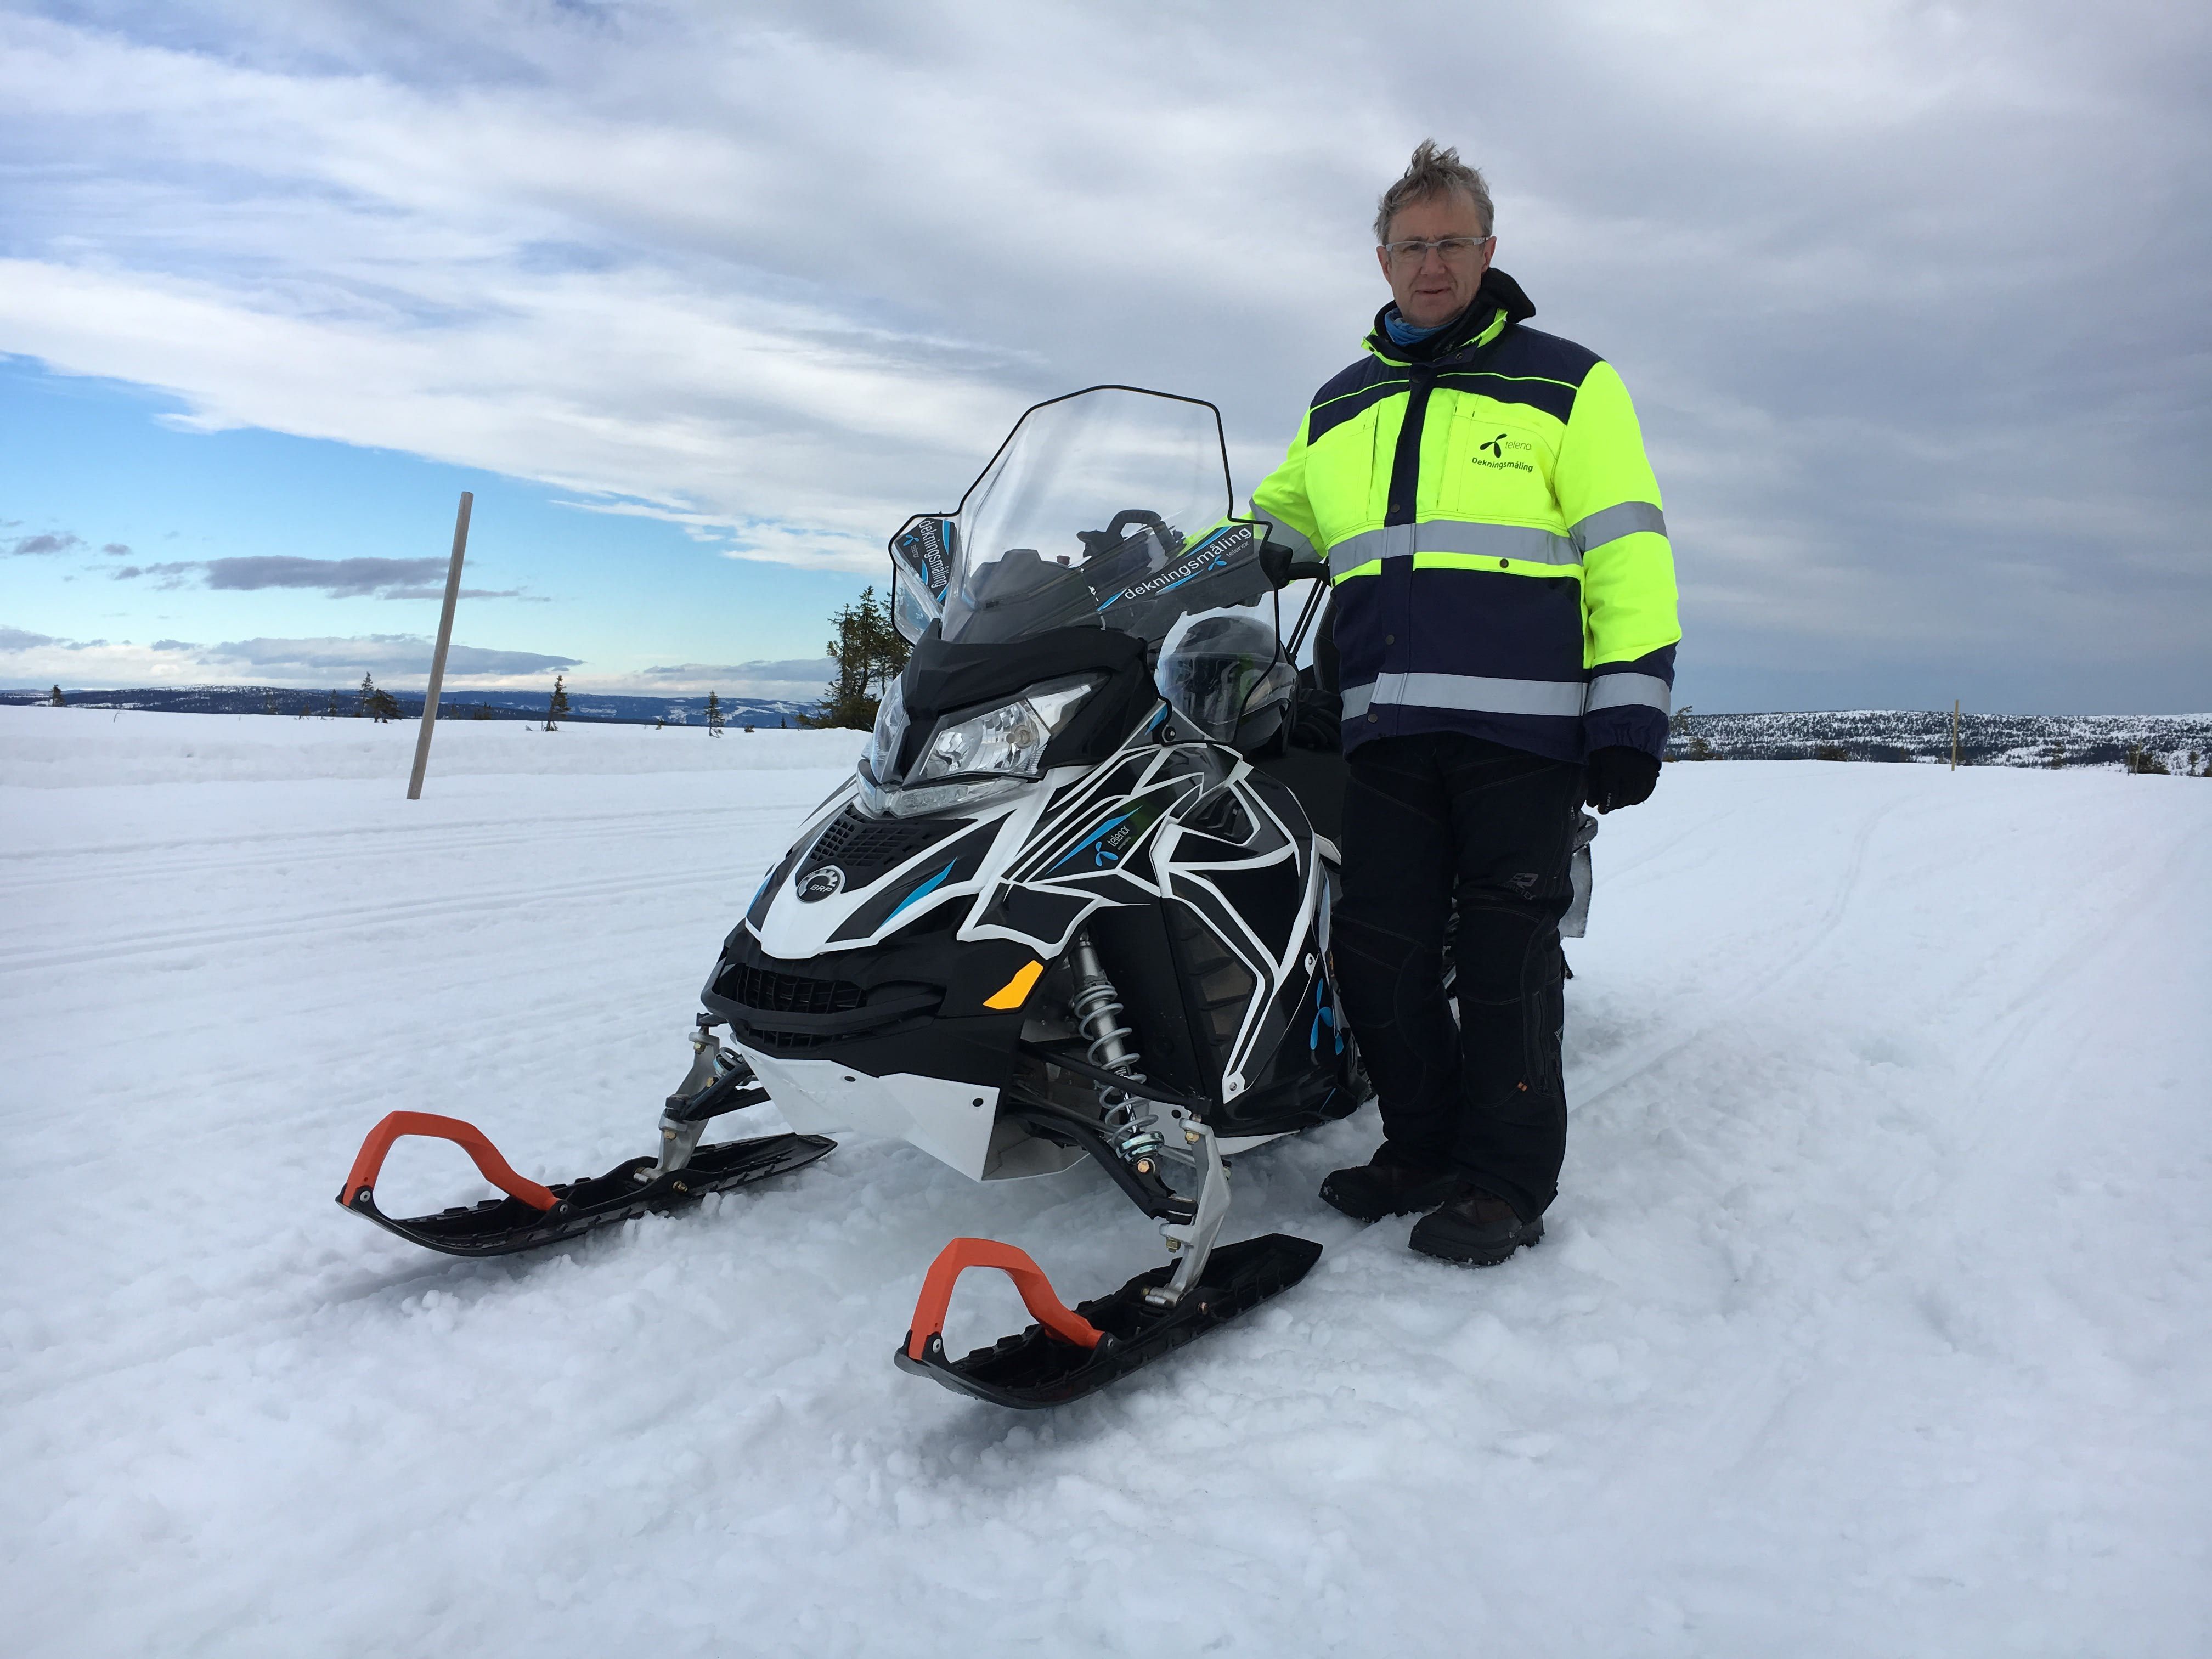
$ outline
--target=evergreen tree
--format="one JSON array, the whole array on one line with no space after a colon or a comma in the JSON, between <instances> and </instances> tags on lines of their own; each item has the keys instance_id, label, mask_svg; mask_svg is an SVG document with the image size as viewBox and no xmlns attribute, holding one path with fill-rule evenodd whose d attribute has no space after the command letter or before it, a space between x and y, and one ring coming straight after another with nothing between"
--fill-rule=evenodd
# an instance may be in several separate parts
<instances>
[{"instance_id":1,"label":"evergreen tree","mask_svg":"<svg viewBox=\"0 0 2212 1659\"><path fill-rule=\"evenodd\" d=\"M338 716L339 711L337 693L333 690L329 695L327 704L325 712L325 719Z\"/></svg>"},{"instance_id":2,"label":"evergreen tree","mask_svg":"<svg viewBox=\"0 0 2212 1659\"><path fill-rule=\"evenodd\" d=\"M563 677L556 673L556 684L551 693L544 730L550 732L557 729L556 720L569 713L569 703L565 693Z\"/></svg>"},{"instance_id":3,"label":"evergreen tree","mask_svg":"<svg viewBox=\"0 0 2212 1659\"><path fill-rule=\"evenodd\" d=\"M365 672L363 680L356 694L356 717L366 715L369 713L371 701L376 694L372 675Z\"/></svg>"},{"instance_id":4,"label":"evergreen tree","mask_svg":"<svg viewBox=\"0 0 2212 1659\"><path fill-rule=\"evenodd\" d=\"M51 689L48 701L49 706L58 708L67 707L61 688L57 684Z\"/></svg>"},{"instance_id":5,"label":"evergreen tree","mask_svg":"<svg viewBox=\"0 0 2212 1659\"><path fill-rule=\"evenodd\" d=\"M710 690L705 708L705 721L711 736L719 738L722 735L726 717L717 692Z\"/></svg>"},{"instance_id":6,"label":"evergreen tree","mask_svg":"<svg viewBox=\"0 0 2212 1659\"><path fill-rule=\"evenodd\" d=\"M371 693L368 701L368 712L372 719L378 723L388 723L399 711L396 699L386 691L380 688Z\"/></svg>"},{"instance_id":7,"label":"evergreen tree","mask_svg":"<svg viewBox=\"0 0 2212 1659\"><path fill-rule=\"evenodd\" d=\"M824 647L833 664L833 678L816 714L799 717L801 726L872 730L881 699L905 665L910 650L896 629L890 596L878 602L871 584L856 601L838 610L830 618L836 635Z\"/></svg>"}]
</instances>

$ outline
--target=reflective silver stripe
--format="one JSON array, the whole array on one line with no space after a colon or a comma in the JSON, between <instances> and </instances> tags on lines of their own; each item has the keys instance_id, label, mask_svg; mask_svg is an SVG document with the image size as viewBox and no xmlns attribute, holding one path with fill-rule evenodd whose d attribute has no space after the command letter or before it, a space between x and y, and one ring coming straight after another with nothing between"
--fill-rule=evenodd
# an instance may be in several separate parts
<instances>
[{"instance_id":1,"label":"reflective silver stripe","mask_svg":"<svg viewBox=\"0 0 2212 1659\"><path fill-rule=\"evenodd\" d=\"M1332 581L1340 580L1354 568L1373 561L1413 556L1416 526L1389 526L1351 537L1331 546L1328 556Z\"/></svg>"},{"instance_id":2,"label":"reflective silver stripe","mask_svg":"<svg viewBox=\"0 0 2212 1659\"><path fill-rule=\"evenodd\" d=\"M1317 557L1316 550L1310 538L1290 526L1253 506L1248 506L1248 516L1259 520L1267 526L1264 539L1275 542L1290 548L1297 559Z\"/></svg>"},{"instance_id":3,"label":"reflective silver stripe","mask_svg":"<svg viewBox=\"0 0 2212 1659\"><path fill-rule=\"evenodd\" d=\"M1536 527L1438 520L1417 526L1415 552L1450 552L1553 565L1573 565L1581 562L1580 552L1571 538Z\"/></svg>"},{"instance_id":4,"label":"reflective silver stripe","mask_svg":"<svg viewBox=\"0 0 2212 1659\"><path fill-rule=\"evenodd\" d=\"M1489 713L1576 717L1583 712L1586 686L1578 682L1553 682L1429 673L1379 675L1376 692L1376 701Z\"/></svg>"},{"instance_id":5,"label":"reflective silver stripe","mask_svg":"<svg viewBox=\"0 0 2212 1659\"><path fill-rule=\"evenodd\" d=\"M1635 706L1656 707L1662 714L1671 708L1671 688L1666 681L1657 677L1631 672L1602 673L1589 683L1587 708L1593 711L1609 708Z\"/></svg>"},{"instance_id":6,"label":"reflective silver stripe","mask_svg":"<svg viewBox=\"0 0 2212 1659\"><path fill-rule=\"evenodd\" d=\"M1438 520L1412 526L1393 526L1359 533L1332 546L1328 556L1333 580L1340 580L1351 570L1370 562L1433 552L1455 553L1550 565L1578 565L1581 556L1571 538L1536 527Z\"/></svg>"},{"instance_id":7,"label":"reflective silver stripe","mask_svg":"<svg viewBox=\"0 0 2212 1659\"><path fill-rule=\"evenodd\" d=\"M1367 711L1375 690L1374 684L1368 684L1345 689L1341 693L1341 714L1345 719L1355 718Z\"/></svg>"},{"instance_id":8,"label":"reflective silver stripe","mask_svg":"<svg viewBox=\"0 0 2212 1659\"><path fill-rule=\"evenodd\" d=\"M1664 536L1667 532L1662 508L1649 503L1628 501L1584 517L1571 527L1571 537L1576 547L1583 551L1633 533L1647 532Z\"/></svg>"},{"instance_id":9,"label":"reflective silver stripe","mask_svg":"<svg viewBox=\"0 0 2212 1659\"><path fill-rule=\"evenodd\" d=\"M1583 712L1586 686L1581 682L1557 682L1419 672L1380 675L1371 690L1371 702L1447 708L1492 714L1577 717ZM1347 693L1345 713L1354 713Z\"/></svg>"}]
</instances>

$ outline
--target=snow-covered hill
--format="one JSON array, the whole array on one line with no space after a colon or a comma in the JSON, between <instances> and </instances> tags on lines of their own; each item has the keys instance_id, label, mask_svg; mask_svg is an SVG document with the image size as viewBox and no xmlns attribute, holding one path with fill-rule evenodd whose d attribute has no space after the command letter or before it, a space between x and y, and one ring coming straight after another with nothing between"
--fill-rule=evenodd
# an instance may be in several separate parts
<instances>
[{"instance_id":1,"label":"snow-covered hill","mask_svg":"<svg viewBox=\"0 0 2212 1659\"><path fill-rule=\"evenodd\" d=\"M184 687L108 689L63 688L0 690L0 706L45 705L52 689L60 689L66 707L227 714L355 717L360 711L359 689L200 685ZM605 693L570 688L566 720L578 724L601 721L704 725L706 696L647 696ZM465 689L447 690L440 699L441 719L543 720L550 704L550 686L526 691ZM731 726L796 727L800 716L816 712L819 702L753 698L724 698L720 708ZM418 719L427 693L388 686L402 719Z\"/></svg>"},{"instance_id":2,"label":"snow-covered hill","mask_svg":"<svg viewBox=\"0 0 2212 1659\"><path fill-rule=\"evenodd\" d=\"M1866 710L1699 714L1687 710L1677 714L1669 732L1668 757L1758 760L1815 758L1882 762L1940 761L1948 763L1952 750L1952 713L1946 711ZM2212 757L2212 714L2140 715L2023 715L1968 713L1960 718L1959 750L1963 763L2057 769L2070 767L2122 767L2132 750L2154 757L2172 775L2203 775ZM1710 755L1697 751L1701 739Z\"/></svg>"},{"instance_id":3,"label":"snow-covered hill","mask_svg":"<svg viewBox=\"0 0 2212 1659\"><path fill-rule=\"evenodd\" d=\"M1150 1226L1091 1172L981 1188L907 1148L856 1138L791 1180L530 1259L473 1266L419 1254L331 1202L366 1127L403 1106L473 1117L533 1176L567 1178L645 1149L714 949L799 814L836 781L853 738L623 732L442 732L426 799L402 799L410 730L353 726L337 746L293 740L291 722L210 719L189 755L170 746L196 716L93 715L58 750L49 710L0 710L0 1196L12 1257L0 1284L0 1593L9 1655L1305 1654L2199 1656L2212 1650L2212 792L2200 781L2091 772L1798 764L1669 767L1651 804L1605 821L1589 939L1570 949L1570 1163L1545 1244L1487 1273L1412 1257L1402 1221L1361 1231L1317 1202L1319 1176L1372 1146L1374 1113L1237 1160L1231 1235L1279 1228L1328 1247L1297 1290L1109 1395L1048 1416L1000 1413L893 1370L923 1267L951 1235L982 1233L1030 1249L1073 1298L1161 1259ZM428 1208L482 1191L451 1149L404 1144L380 1195ZM964 1284L952 1346L1020 1322L1001 1286Z\"/></svg>"}]
</instances>

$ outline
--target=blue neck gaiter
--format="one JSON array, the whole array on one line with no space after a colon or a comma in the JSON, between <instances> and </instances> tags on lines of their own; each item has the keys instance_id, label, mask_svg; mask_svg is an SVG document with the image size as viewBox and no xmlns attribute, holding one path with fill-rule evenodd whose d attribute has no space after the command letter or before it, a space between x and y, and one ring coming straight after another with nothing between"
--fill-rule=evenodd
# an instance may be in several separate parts
<instances>
[{"instance_id":1,"label":"blue neck gaiter","mask_svg":"<svg viewBox=\"0 0 2212 1659\"><path fill-rule=\"evenodd\" d=\"M1383 315L1383 326L1392 342L1401 347L1413 346L1431 338L1450 326L1456 318L1431 327L1419 327L1407 322L1398 307L1393 304Z\"/></svg>"}]
</instances>

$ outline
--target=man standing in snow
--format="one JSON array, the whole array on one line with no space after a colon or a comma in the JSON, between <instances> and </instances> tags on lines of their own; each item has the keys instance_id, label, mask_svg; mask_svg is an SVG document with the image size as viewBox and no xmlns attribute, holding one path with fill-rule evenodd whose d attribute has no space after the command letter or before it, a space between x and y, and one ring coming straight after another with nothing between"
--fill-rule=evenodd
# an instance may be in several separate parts
<instances>
[{"instance_id":1,"label":"man standing in snow","mask_svg":"<svg viewBox=\"0 0 2212 1659\"><path fill-rule=\"evenodd\" d=\"M1317 392L1285 461L1252 498L1273 540L1328 561L1349 772L1344 812L1344 893L1333 918L1333 957L1346 1012L1378 1092L1386 1139L1369 1164L1329 1175L1322 1197L1358 1219L1430 1211L1413 1231L1414 1249L1459 1263L1493 1266L1540 1237L1564 1157L1566 1117L1561 1063L1564 963L1557 927L1570 901L1571 835L1579 803L1606 811L1646 800L1660 773L1679 626L1672 562L1657 491L1628 395L1613 367L1577 344L1523 326L1534 308L1513 279L1492 267L1493 206L1481 174L1425 140L1378 207L1378 258L1392 293L1365 342L1367 355ZM1442 990L1446 918L1456 897L1457 1030Z\"/></svg>"}]
</instances>

